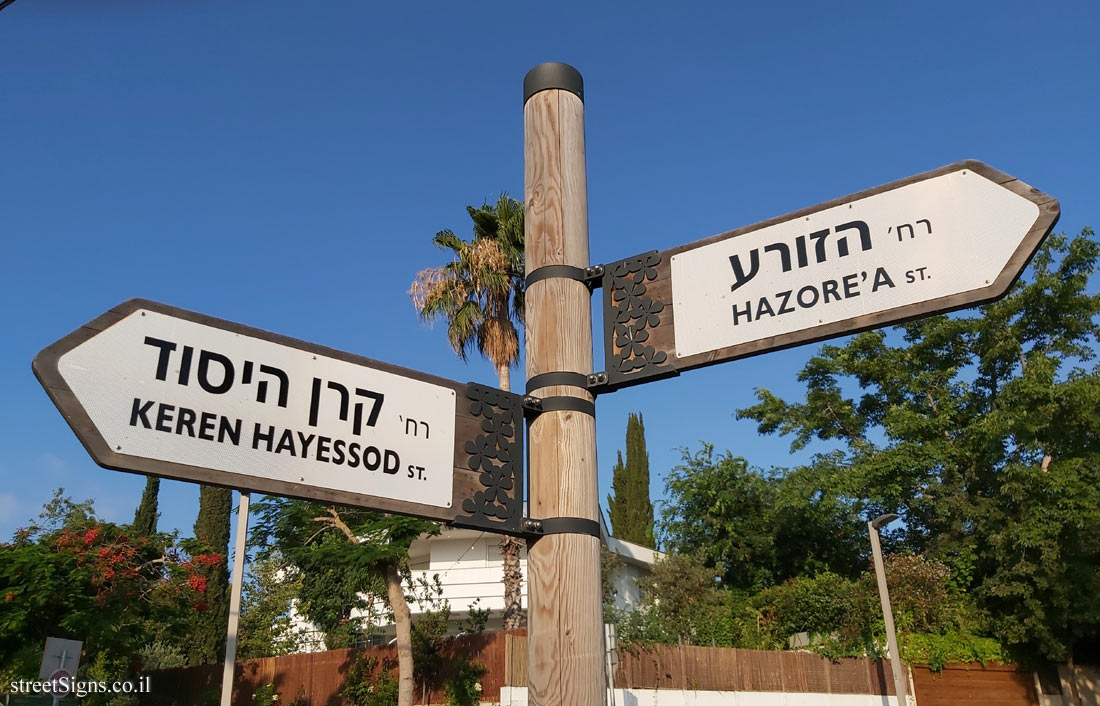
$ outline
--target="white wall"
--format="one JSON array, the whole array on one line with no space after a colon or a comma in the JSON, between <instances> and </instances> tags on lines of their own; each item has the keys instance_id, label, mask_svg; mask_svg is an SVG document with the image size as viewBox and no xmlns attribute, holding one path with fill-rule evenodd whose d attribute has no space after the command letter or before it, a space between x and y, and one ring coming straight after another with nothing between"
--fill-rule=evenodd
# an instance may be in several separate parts
<instances>
[{"instance_id":1,"label":"white wall","mask_svg":"<svg viewBox=\"0 0 1100 706\"><path fill-rule=\"evenodd\" d=\"M470 530L450 530L439 536L416 540L410 548L409 562L414 585L422 578L431 584L438 573L443 589L442 598L448 601L452 612L452 624L459 624L473 606L494 612L486 627L491 630L501 627L504 607L504 587L502 581L503 562L499 549L499 535ZM641 595L635 580L647 572L638 562L651 561L656 553L609 537L608 544L614 550L625 554L628 560L621 563L615 577L616 607L622 610L633 610L638 606ZM527 555L525 546L520 553L520 569L522 576L521 606L527 609ZM312 632L313 627L295 613L293 619L298 632ZM422 612L421 607L411 599L414 593L406 584L406 594L410 599L409 608L414 615ZM374 606L377 612L384 613L384 604L380 601ZM390 625L382 632L392 634L394 629Z\"/></svg>"},{"instance_id":2,"label":"white wall","mask_svg":"<svg viewBox=\"0 0 1100 706\"><path fill-rule=\"evenodd\" d=\"M616 609L632 611L639 607L641 599L641 593L636 580L647 573L639 567L624 563L619 566L614 575L613 584L615 591L614 605Z\"/></svg>"},{"instance_id":3,"label":"white wall","mask_svg":"<svg viewBox=\"0 0 1100 706\"><path fill-rule=\"evenodd\" d=\"M441 537L417 540L410 549L411 578L415 587L422 578L430 584L434 584L434 576L438 574L443 590L441 598L449 602L452 614L452 623L459 623L473 607L492 610L497 614L490 619L486 627L491 630L501 627L501 614L504 609L504 587L502 581L503 562L499 550L499 538L495 535L470 531L457 531ZM521 606L527 608L526 584L527 576L526 551L523 547L520 557L520 568L523 579L523 589L521 593ZM409 599L410 611L416 616L423 608L412 599L416 593L406 583L406 595ZM379 611L385 610L380 600L374 607ZM388 627L383 633L392 633L393 629Z\"/></svg>"},{"instance_id":4,"label":"white wall","mask_svg":"<svg viewBox=\"0 0 1100 706\"><path fill-rule=\"evenodd\" d=\"M638 689L614 689L614 706L898 706L896 698L892 696L849 694L787 693L765 692L697 691ZM501 691L499 706L527 706L527 687L504 687Z\"/></svg>"},{"instance_id":5,"label":"white wall","mask_svg":"<svg viewBox=\"0 0 1100 706\"><path fill-rule=\"evenodd\" d=\"M467 613L476 599L480 599L477 608L504 611L504 587L502 581L503 562L499 549L499 538L494 535L483 534L469 537L451 538L437 538L429 541L430 557L428 567L411 571L415 580L421 577L431 582L435 574L439 575L443 588L443 598L448 600L453 613ZM527 577L526 552L525 547L520 553L520 568L525 589ZM522 590L522 607L526 608L526 591ZM418 612L418 606L409 606L414 613Z\"/></svg>"}]
</instances>

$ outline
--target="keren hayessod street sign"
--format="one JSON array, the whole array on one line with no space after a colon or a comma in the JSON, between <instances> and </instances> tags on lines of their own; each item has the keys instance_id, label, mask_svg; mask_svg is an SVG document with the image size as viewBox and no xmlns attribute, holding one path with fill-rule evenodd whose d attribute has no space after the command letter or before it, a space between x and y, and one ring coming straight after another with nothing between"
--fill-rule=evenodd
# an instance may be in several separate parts
<instances>
[{"instance_id":1,"label":"keren hayessod street sign","mask_svg":"<svg viewBox=\"0 0 1100 706\"><path fill-rule=\"evenodd\" d=\"M603 275L606 367L609 387L615 388L693 368L982 303L1003 296L1060 216L1057 200L979 161L965 161L680 247L630 258L607 266Z\"/></svg>"},{"instance_id":2,"label":"keren hayessod street sign","mask_svg":"<svg viewBox=\"0 0 1100 706\"><path fill-rule=\"evenodd\" d=\"M458 383L137 298L115 308L42 351L32 363L35 374L95 461L106 468L390 511L471 526L508 531L519 526L521 506L522 413L519 397L478 385Z\"/></svg>"}]
</instances>

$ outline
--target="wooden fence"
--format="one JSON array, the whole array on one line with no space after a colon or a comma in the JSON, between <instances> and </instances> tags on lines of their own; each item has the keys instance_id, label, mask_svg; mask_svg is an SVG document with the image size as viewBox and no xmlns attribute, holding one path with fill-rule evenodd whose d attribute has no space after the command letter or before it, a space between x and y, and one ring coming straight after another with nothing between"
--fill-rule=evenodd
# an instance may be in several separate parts
<instances>
[{"instance_id":1,"label":"wooden fence","mask_svg":"<svg viewBox=\"0 0 1100 706\"><path fill-rule=\"evenodd\" d=\"M345 702L339 695L346 676L360 657L376 660L376 669L397 666L396 648L392 646L343 649L239 661L236 666L233 706L254 706L252 695L262 686L273 683L279 695L278 704L290 704L302 692L307 706L344 706ZM151 672L152 696L148 703L169 706L206 706L211 695L220 693L222 666L218 664ZM517 631L497 631L459 637L444 652L444 658L465 657L484 666L487 672L481 681L485 701L498 701L505 672L505 640L514 636ZM434 687L422 694L418 684L415 703L441 704L446 701L442 688L442 680L449 676L447 669L442 669Z\"/></svg>"},{"instance_id":2,"label":"wooden fence","mask_svg":"<svg viewBox=\"0 0 1100 706\"><path fill-rule=\"evenodd\" d=\"M614 674L614 687L619 688L658 689L697 691L760 691L798 693L895 694L889 661L865 658L827 659L805 652L749 650L744 649L669 645L656 645L645 649L620 650ZM520 634L505 639L505 685L525 686L527 677L526 638Z\"/></svg>"},{"instance_id":3,"label":"wooden fence","mask_svg":"<svg viewBox=\"0 0 1100 706\"><path fill-rule=\"evenodd\" d=\"M1008 665L972 663L970 664L948 664L939 672L932 672L928 667L915 665L911 667L915 694L918 706L960 706L974 704L994 704L1006 706L1039 706L1040 702L1036 690L1036 679L1033 672L1023 671L1016 665Z\"/></svg>"},{"instance_id":4,"label":"wooden fence","mask_svg":"<svg viewBox=\"0 0 1100 706\"><path fill-rule=\"evenodd\" d=\"M620 650L614 674L615 688L694 692L699 691L895 695L889 661L864 658L827 659L803 652L660 645L644 649ZM290 704L301 692L309 706L345 706L339 695L346 675L360 655L375 659L379 665L396 665L396 653L393 647L336 650L238 662L233 706L253 706L252 695L261 685L274 684L279 694L279 704ZM927 667L913 666L912 672L918 706L961 706L967 704L997 704L1007 706L1039 706L1033 674L1010 665L947 665L941 672L933 673ZM502 686L526 686L527 671L527 639L522 629L461 637L449 648L447 657L464 656L487 667L481 682L483 702L499 702ZM159 671L151 674L155 702L177 706L204 706L220 686L221 666L211 666ZM439 704L447 701L439 685L449 674L442 672L435 688L416 695L416 704Z\"/></svg>"}]
</instances>

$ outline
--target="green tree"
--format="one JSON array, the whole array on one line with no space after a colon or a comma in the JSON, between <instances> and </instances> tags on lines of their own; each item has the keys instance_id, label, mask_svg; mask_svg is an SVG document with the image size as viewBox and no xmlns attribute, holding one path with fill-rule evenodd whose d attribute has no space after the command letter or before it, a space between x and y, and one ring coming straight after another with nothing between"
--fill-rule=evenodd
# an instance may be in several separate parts
<instances>
[{"instance_id":1,"label":"green tree","mask_svg":"<svg viewBox=\"0 0 1100 706\"><path fill-rule=\"evenodd\" d=\"M159 517L158 508L158 497L160 478L149 476L139 505L135 512L135 516L132 525L134 531L143 536L151 536L156 534L157 522Z\"/></svg>"},{"instance_id":2,"label":"green tree","mask_svg":"<svg viewBox=\"0 0 1100 706\"><path fill-rule=\"evenodd\" d=\"M519 359L518 323L522 325L524 310L524 227L522 203L502 194L495 205L484 204L478 209L467 205L467 211L473 222L473 235L470 241L463 240L450 230L439 231L432 240L440 249L450 253L452 261L442 266L429 268L419 272L409 292L419 315L427 321L446 321L448 341L457 355L464 361L473 349L485 356L497 371L501 390L510 390L509 368Z\"/></svg>"},{"instance_id":3,"label":"green tree","mask_svg":"<svg viewBox=\"0 0 1100 706\"><path fill-rule=\"evenodd\" d=\"M275 549L266 556L255 559L249 565L247 579L242 588L238 654L240 659L246 659L289 654L297 650L299 641L290 617L293 603L301 592L302 578L294 566L290 565Z\"/></svg>"},{"instance_id":4,"label":"green tree","mask_svg":"<svg viewBox=\"0 0 1100 706\"><path fill-rule=\"evenodd\" d=\"M772 530L768 518L769 508L774 504L775 490L767 478L751 469L743 458L735 457L728 451L716 458L713 445L704 443L702 449L694 454L682 449L682 463L673 468L666 480L668 499L663 508L661 527L663 548L673 553L698 556L708 568L719 570L724 586L744 589L761 588L773 580L772 572L774 547Z\"/></svg>"},{"instance_id":5,"label":"green tree","mask_svg":"<svg viewBox=\"0 0 1100 706\"><path fill-rule=\"evenodd\" d=\"M630 413L628 417L626 435L626 461L624 465L621 452L613 471L612 494L608 498L610 522L615 536L620 539L651 548L655 546L653 509L649 491L649 458L646 448L644 422L641 414Z\"/></svg>"},{"instance_id":6,"label":"green tree","mask_svg":"<svg viewBox=\"0 0 1100 706\"><path fill-rule=\"evenodd\" d=\"M306 618L326 633L345 637L362 628L352 617L354 609L365 607L373 596L385 600L393 614L396 629L399 669L398 706L411 706L414 692L414 662L412 649L411 616L402 586L402 573L407 571L407 553L412 542L421 535L439 533L437 524L415 518L387 515L367 510L287 499L267 498L257 505L258 521L254 523L251 542L262 548L260 556L268 556L277 549L302 577L299 610Z\"/></svg>"},{"instance_id":7,"label":"green tree","mask_svg":"<svg viewBox=\"0 0 1100 706\"><path fill-rule=\"evenodd\" d=\"M188 658L190 664L212 664L223 660L229 608L229 580L227 559L229 550L230 518L232 510L232 490L204 485L200 485L199 509L194 528L194 540L184 544L191 553L216 557L218 561L212 561L199 569L205 584L205 609L194 612L188 643Z\"/></svg>"},{"instance_id":8,"label":"green tree","mask_svg":"<svg viewBox=\"0 0 1100 706\"><path fill-rule=\"evenodd\" d=\"M1051 659L1063 659L1072 663L1074 645L1100 638L1100 605L1092 598L1100 594L1100 460L1093 456L1051 461L1045 473L1035 465L1012 465L1003 469L996 505L979 523L979 532L987 541L981 553L979 596L993 617L994 633L1007 645L1029 647L1028 653Z\"/></svg>"},{"instance_id":9,"label":"green tree","mask_svg":"<svg viewBox=\"0 0 1100 706\"><path fill-rule=\"evenodd\" d=\"M418 617L412 626L411 634L415 671L414 676L420 687L424 703L428 703L428 690L439 681L446 659L443 650L450 641L447 635L451 613L450 603L442 597L443 589L439 574L434 574L431 581L422 576L412 585L414 602L418 605Z\"/></svg>"},{"instance_id":10,"label":"green tree","mask_svg":"<svg viewBox=\"0 0 1100 706\"><path fill-rule=\"evenodd\" d=\"M757 590L800 576L812 576L822 571L855 578L865 565L866 528L859 515L861 504L837 489L837 475L843 472L832 457L824 456L811 466L765 472L750 468L746 461L727 452L716 457L713 446L705 443L694 455L683 449L683 462L674 468L667 479L668 497L662 509L661 529L664 545L673 552L697 554L712 568L724 564L723 583L728 589Z\"/></svg>"},{"instance_id":11,"label":"green tree","mask_svg":"<svg viewBox=\"0 0 1100 706\"><path fill-rule=\"evenodd\" d=\"M605 615L608 615L615 610L616 597L618 592L615 586L618 574L624 566L624 562L619 554L610 550L606 545L601 543L600 552L601 576L601 589L602 603Z\"/></svg>"},{"instance_id":12,"label":"green tree","mask_svg":"<svg viewBox=\"0 0 1100 706\"><path fill-rule=\"evenodd\" d=\"M813 576L823 572L831 572L846 577L855 577L865 567L868 550L866 526L860 514L865 504L858 498L838 491L836 476L844 471L825 456L814 464L781 471L775 471L769 476L775 488L774 501L767 513L773 536L773 561L772 576L776 582L799 576Z\"/></svg>"},{"instance_id":13,"label":"green tree","mask_svg":"<svg viewBox=\"0 0 1100 706\"><path fill-rule=\"evenodd\" d=\"M619 634L624 643L673 643L682 642L695 645L730 644L728 592L720 590L717 571L693 556L672 554L656 561L650 574L638 580L641 596L641 604L637 610L619 617Z\"/></svg>"},{"instance_id":14,"label":"green tree","mask_svg":"<svg viewBox=\"0 0 1100 706\"><path fill-rule=\"evenodd\" d=\"M96 515L92 502L74 503L59 488L36 522L16 532L11 542L0 543L0 676L3 682L36 676L45 637L54 636L82 640L86 656L78 676L87 679L122 679L133 676L136 656L145 654L147 646L163 635L178 642L184 616L193 611L203 598L193 574L167 536L144 537L133 532L131 528L106 522ZM96 706L111 701L108 695L89 695L86 703Z\"/></svg>"},{"instance_id":15,"label":"green tree","mask_svg":"<svg viewBox=\"0 0 1100 706\"><path fill-rule=\"evenodd\" d=\"M816 644L820 635L825 635L848 628L855 618L855 628L848 630L859 644L866 633L867 615L873 615L872 611L859 612L855 609L854 582L827 570L811 577L805 576L791 579L775 586L765 589L752 598L751 602L763 618L762 622L771 622L765 629L776 637L776 646L783 645L789 637L805 631Z\"/></svg>"},{"instance_id":16,"label":"green tree","mask_svg":"<svg viewBox=\"0 0 1100 706\"><path fill-rule=\"evenodd\" d=\"M896 626L899 632L920 633L942 633L969 630L981 631L984 627L982 617L978 615L968 593L952 589L949 579L951 570L942 562L912 553L902 553L885 556L884 564ZM868 569L855 582L855 600L859 603L858 610L861 615L872 616L877 623L882 621L877 579L873 570Z\"/></svg>"},{"instance_id":17,"label":"green tree","mask_svg":"<svg viewBox=\"0 0 1100 706\"><path fill-rule=\"evenodd\" d=\"M778 648L786 646L790 637L803 631L810 637L807 648L829 656L885 655L886 639L875 573L869 568L853 581L828 571L811 576L801 576L763 590L742 603L751 610L740 610L734 631L737 646ZM986 623L971 594L954 587L949 570L943 563L913 554L891 554L886 557L885 566L901 652L904 659L929 664L937 668L949 661L968 661L1005 660L999 642L983 636Z\"/></svg>"},{"instance_id":18,"label":"green tree","mask_svg":"<svg viewBox=\"0 0 1100 706\"><path fill-rule=\"evenodd\" d=\"M1093 598L1100 589L1100 418L1094 413L1100 397L1100 372L1094 364L1100 296L1085 292L1100 252L1089 228L1075 238L1052 234L1035 255L1031 267L1002 300L955 315L925 318L885 331L863 333L839 345L823 346L798 375L808 388L803 402L787 402L759 388L757 405L738 411L738 416L756 421L760 432L790 434L796 450L815 440L835 448L813 464L844 471L830 475L836 495L862 499L865 517L884 511L899 511L904 522L892 539L897 546L928 554L952 568L953 580L974 591L989 614L995 635L1020 654L1056 659L1071 657L1074 643L1100 633L1100 608Z\"/></svg>"},{"instance_id":19,"label":"green tree","mask_svg":"<svg viewBox=\"0 0 1100 706\"><path fill-rule=\"evenodd\" d=\"M502 193L494 206L486 203L479 208L466 207L473 224L472 240L466 242L449 229L438 232L432 240L440 249L450 253L453 261L443 266L428 268L419 272L409 292L417 312L425 321L446 321L448 341L457 355L465 362L470 351L475 349L492 363L498 374L500 389L510 391L510 368L519 358L519 337L517 325L522 325L524 313L524 215L522 203ZM520 554L523 545L518 539L502 535L499 545L503 561L503 581L505 590L504 628L518 627L522 622Z\"/></svg>"}]
</instances>

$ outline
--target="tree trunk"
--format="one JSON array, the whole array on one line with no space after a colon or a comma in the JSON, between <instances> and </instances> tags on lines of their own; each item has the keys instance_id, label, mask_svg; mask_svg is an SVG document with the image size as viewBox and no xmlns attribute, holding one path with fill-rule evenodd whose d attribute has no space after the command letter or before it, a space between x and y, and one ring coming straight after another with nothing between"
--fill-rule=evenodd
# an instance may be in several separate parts
<instances>
[{"instance_id":1,"label":"tree trunk","mask_svg":"<svg viewBox=\"0 0 1100 706\"><path fill-rule=\"evenodd\" d=\"M1082 706L1082 699L1078 688L1077 679L1077 673L1073 655L1073 649L1071 645L1067 652L1067 669L1068 667L1072 702L1076 706Z\"/></svg>"},{"instance_id":2,"label":"tree trunk","mask_svg":"<svg viewBox=\"0 0 1100 706\"><path fill-rule=\"evenodd\" d=\"M508 629L521 627L523 623L522 598L522 574L520 566L520 553L523 545L519 539L505 535L499 539L499 547L502 558L502 580L504 587L504 597L503 628ZM509 365L496 365L501 390L510 391L510 380Z\"/></svg>"},{"instance_id":3,"label":"tree trunk","mask_svg":"<svg viewBox=\"0 0 1100 706\"><path fill-rule=\"evenodd\" d=\"M384 576L389 603L394 615L399 673L398 706L412 706L414 694L414 669L411 640L411 614L404 595L400 574L396 565L390 565L386 567Z\"/></svg>"},{"instance_id":4,"label":"tree trunk","mask_svg":"<svg viewBox=\"0 0 1100 706\"><path fill-rule=\"evenodd\" d=\"M503 536L500 540L500 550L503 561L504 600L505 606L503 616L503 628L508 629L521 627L523 623L522 596L522 574L519 561L522 544L521 540L513 537Z\"/></svg>"}]
</instances>

